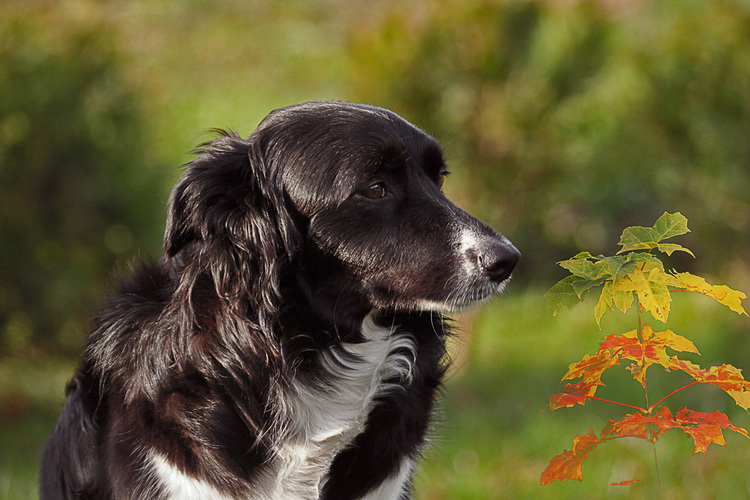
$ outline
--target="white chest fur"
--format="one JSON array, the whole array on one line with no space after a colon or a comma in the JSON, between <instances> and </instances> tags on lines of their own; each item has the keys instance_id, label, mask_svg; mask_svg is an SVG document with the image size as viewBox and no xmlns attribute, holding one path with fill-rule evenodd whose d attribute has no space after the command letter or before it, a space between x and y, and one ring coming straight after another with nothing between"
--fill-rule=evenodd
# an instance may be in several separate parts
<instances>
[{"instance_id":1,"label":"white chest fur","mask_svg":"<svg viewBox=\"0 0 750 500\"><path fill-rule=\"evenodd\" d=\"M364 319L361 330L366 342L346 344L319 353L319 360L325 375L316 380L308 380L302 377L295 379L282 399L283 407L279 408L281 428L276 430L284 437L275 451L275 458L247 500L306 500L318 497L333 458L364 430L367 418L377 396L393 391L410 382L416 354L416 346L410 334L376 326L371 315ZM222 499L227 498L207 483L184 475L157 454L151 456L155 474L172 499ZM368 495L368 499L397 497L408 477L413 465L410 460L405 460L396 476Z\"/></svg>"},{"instance_id":2,"label":"white chest fur","mask_svg":"<svg viewBox=\"0 0 750 500\"><path fill-rule=\"evenodd\" d=\"M350 444L356 435L363 431L369 413L377 396L393 391L410 382L416 354L416 346L410 334L376 326L371 315L365 318L361 330L367 342L347 344L320 353L320 363L326 373L322 384L316 381L296 380L287 399L288 439L278 451L279 467L275 488L281 498L316 498L331 462L337 453Z\"/></svg>"}]
</instances>

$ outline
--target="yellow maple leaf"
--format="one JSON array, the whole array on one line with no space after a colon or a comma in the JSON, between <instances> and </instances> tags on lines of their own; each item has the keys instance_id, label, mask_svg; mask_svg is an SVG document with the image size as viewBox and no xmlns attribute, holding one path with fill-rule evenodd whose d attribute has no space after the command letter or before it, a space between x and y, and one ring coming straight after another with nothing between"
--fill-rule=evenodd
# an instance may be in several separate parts
<instances>
[{"instance_id":1,"label":"yellow maple leaf","mask_svg":"<svg viewBox=\"0 0 750 500\"><path fill-rule=\"evenodd\" d=\"M704 278L686 272L684 273L677 273L675 277L680 284L673 286L680 286L685 288L686 290L698 293L711 297L739 314L748 315L742 305L742 299L746 299L746 294L740 291L737 291L723 285L712 285L706 282Z\"/></svg>"},{"instance_id":2,"label":"yellow maple leaf","mask_svg":"<svg viewBox=\"0 0 750 500\"><path fill-rule=\"evenodd\" d=\"M594 309L595 318L596 322L600 325L601 319L606 312L613 310L612 302L613 300L612 287L610 282L606 282L603 287L598 301Z\"/></svg>"},{"instance_id":3,"label":"yellow maple leaf","mask_svg":"<svg viewBox=\"0 0 750 500\"><path fill-rule=\"evenodd\" d=\"M636 268L633 272L626 275L611 287L613 291L622 292L631 292L637 295L639 302L643 309L650 312L657 319L662 322L666 323L670 310L671 297L667 286L664 282L663 271L656 269L650 270L648 276L640 268ZM650 275L654 275L653 281Z\"/></svg>"}]
</instances>

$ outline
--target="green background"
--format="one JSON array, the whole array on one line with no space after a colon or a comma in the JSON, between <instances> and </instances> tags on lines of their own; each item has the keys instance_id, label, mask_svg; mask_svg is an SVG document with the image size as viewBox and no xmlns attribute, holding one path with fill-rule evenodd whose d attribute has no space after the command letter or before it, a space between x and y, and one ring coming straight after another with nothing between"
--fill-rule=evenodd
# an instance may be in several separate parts
<instances>
[{"instance_id":1,"label":"green background","mask_svg":"<svg viewBox=\"0 0 750 500\"><path fill-rule=\"evenodd\" d=\"M582 250L611 254L625 225L651 225L664 211L684 213L693 232L679 240L697 256L676 255L669 264L741 290L750 291L750 4L743 0L519 1L440 0L432 2L259 0L226 2L141 0L126 2L65 0L0 3L0 498L34 498L39 453L61 407L65 382L72 375L83 340L115 270L126 270L131 261L159 256L166 198L192 148L207 138L210 127L233 128L246 137L273 108L312 99L351 100L391 108L442 141L453 173L445 187L449 196L511 238L524 256L506 295L462 317L440 423L418 479L420 498L740 498L749 496L750 442L738 435L727 435L728 448L711 446L706 455L691 456L692 442L673 430L658 443L659 485L651 444L624 440L600 446L584 463L584 481L539 486L539 476L550 459L591 427L598 432L619 410L600 403L553 412L541 411L570 363L596 350L599 337L632 329L636 318L611 314L598 330L588 302L553 319L540 296L565 273L554 264ZM668 326L693 340L704 356L691 358L705 366L724 363L749 368L748 321L705 298L677 297ZM750 418L724 394L698 385L674 401L700 411L725 410L736 425L748 427ZM637 402L644 396L626 372L606 380L610 396ZM679 388L679 374L654 374L655 392ZM609 483L641 478L633 487L610 487Z\"/></svg>"}]
</instances>

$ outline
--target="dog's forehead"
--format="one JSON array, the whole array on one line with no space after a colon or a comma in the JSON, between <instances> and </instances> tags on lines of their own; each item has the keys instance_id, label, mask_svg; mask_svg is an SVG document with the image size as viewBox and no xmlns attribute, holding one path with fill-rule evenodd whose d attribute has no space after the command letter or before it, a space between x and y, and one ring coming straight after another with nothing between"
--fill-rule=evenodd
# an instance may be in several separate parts
<instances>
[{"instance_id":1,"label":"dog's forehead","mask_svg":"<svg viewBox=\"0 0 750 500\"><path fill-rule=\"evenodd\" d=\"M418 168L421 155L415 145L401 138L397 139L371 136L367 137L357 136L343 136L317 151L313 145L308 150L303 161L286 173L287 188L292 190L293 198L304 205L338 204L369 183L382 182L385 176L391 177L405 174L408 168Z\"/></svg>"},{"instance_id":2,"label":"dog's forehead","mask_svg":"<svg viewBox=\"0 0 750 500\"><path fill-rule=\"evenodd\" d=\"M346 145L341 149L341 153L331 163L313 166L313 170L328 170L328 175L323 175L324 180L330 183L325 187L345 198L350 192L363 188L363 183L384 181L395 176L405 176L410 170L423 170L428 162L430 170L435 162L442 162L442 154L437 142L416 128L412 128L397 134L381 134L382 131L373 131L367 136L348 137L345 141Z\"/></svg>"},{"instance_id":3,"label":"dog's forehead","mask_svg":"<svg viewBox=\"0 0 750 500\"><path fill-rule=\"evenodd\" d=\"M394 113L387 110L365 106L336 103L313 103L282 110L273 120L278 126L274 132L282 139L284 149L290 156L282 169L287 191L298 206L312 208L322 202L341 202L362 186L363 182L383 180L377 178L379 172L387 170L392 174L410 168L419 168L425 161L431 165L443 163L440 146L434 138Z\"/></svg>"}]
</instances>

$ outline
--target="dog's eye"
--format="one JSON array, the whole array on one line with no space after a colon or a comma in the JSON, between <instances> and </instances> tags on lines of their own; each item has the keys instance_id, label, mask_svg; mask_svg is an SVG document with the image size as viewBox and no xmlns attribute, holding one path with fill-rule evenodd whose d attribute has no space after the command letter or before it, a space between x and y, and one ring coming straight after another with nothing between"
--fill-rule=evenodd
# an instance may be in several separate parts
<instances>
[{"instance_id":1,"label":"dog's eye","mask_svg":"<svg viewBox=\"0 0 750 500\"><path fill-rule=\"evenodd\" d=\"M383 184L377 183L368 187L364 192L364 197L371 199L376 199L383 198L386 194L386 190Z\"/></svg>"},{"instance_id":2,"label":"dog's eye","mask_svg":"<svg viewBox=\"0 0 750 500\"><path fill-rule=\"evenodd\" d=\"M441 172L438 177L437 186L442 190L446 177L451 173L446 171L445 172Z\"/></svg>"}]
</instances>

